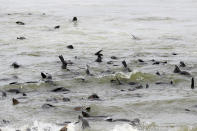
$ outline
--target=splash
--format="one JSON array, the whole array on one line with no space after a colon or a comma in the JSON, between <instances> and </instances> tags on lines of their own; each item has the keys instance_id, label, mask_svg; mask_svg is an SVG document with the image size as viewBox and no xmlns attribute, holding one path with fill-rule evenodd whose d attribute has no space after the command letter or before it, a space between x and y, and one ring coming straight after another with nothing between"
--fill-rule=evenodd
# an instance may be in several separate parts
<instances>
[{"instance_id":1,"label":"splash","mask_svg":"<svg viewBox=\"0 0 197 131\"><path fill-rule=\"evenodd\" d=\"M1 128L2 130L3 131L14 131L18 130L23 131L29 131L27 130L34 131L57 131L61 128L60 127L54 124L46 123L35 121L34 122L32 125L25 125L21 127L5 127Z\"/></svg>"},{"instance_id":2,"label":"splash","mask_svg":"<svg viewBox=\"0 0 197 131\"><path fill-rule=\"evenodd\" d=\"M132 126L128 124L124 124L122 125L116 125L113 129L112 131L138 131L138 130L132 127Z\"/></svg>"},{"instance_id":3,"label":"splash","mask_svg":"<svg viewBox=\"0 0 197 131\"><path fill-rule=\"evenodd\" d=\"M74 123L69 123L67 127L67 131L82 131L82 130L79 125L77 125Z\"/></svg>"}]
</instances>

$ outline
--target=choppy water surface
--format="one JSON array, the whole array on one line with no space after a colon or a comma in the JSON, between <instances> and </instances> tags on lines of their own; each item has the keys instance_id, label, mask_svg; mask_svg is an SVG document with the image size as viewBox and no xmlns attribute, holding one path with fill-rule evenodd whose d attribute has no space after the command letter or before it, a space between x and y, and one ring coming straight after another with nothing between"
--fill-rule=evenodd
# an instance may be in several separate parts
<instances>
[{"instance_id":1,"label":"choppy water surface","mask_svg":"<svg viewBox=\"0 0 197 131\"><path fill-rule=\"evenodd\" d=\"M99 0L53 0L0 0L0 90L5 92L10 89L20 89L20 91L26 93L27 96L22 96L22 93L7 93L7 97L0 97L0 129L7 131L28 129L43 131L54 131L62 129L64 121L76 122L82 111L75 111L74 108L80 106L91 107L90 115L95 116L108 116L114 119L127 119L132 120L136 118L140 119L140 124L133 127L126 122L110 122L106 121L102 118L88 119L92 131L133 131L137 130L150 131L197 131L197 93L196 89L191 90L191 77L197 76L197 20L196 16L197 8L197 2L193 0ZM173 72L175 65L179 65L179 61L184 61L187 67L180 67L181 70L188 71L193 76L185 76ZM68 66L69 71L61 68L61 63L58 56L63 55L65 59L73 62L73 64ZM53 79L53 83L47 83L41 79L40 72L46 72L52 75ZM93 54L102 49L103 62L99 63L95 62L97 57ZM50 92L57 87L64 87L70 90L69 92ZM96 92L101 100L89 100L87 97ZM128 72L122 65L122 60L126 61L132 72ZM127 84L130 82L136 82L144 87L143 88L134 90L136 85ZM56 108L43 109L42 105L47 103L54 105ZM11 67L12 62L16 62L22 66L17 69ZM17 105L12 105L12 98L16 98L20 103ZM90 66L90 72L92 75L86 75L86 65ZM71 22L74 16L78 17L78 23ZM26 25L18 25L15 21L22 21ZM73 45L74 49L68 49L67 45ZM69 102L63 101L63 98L70 98ZM27 39L22 40L16 39L23 36ZM69 131L74 130L71 122ZM153 60L162 62L155 65ZM56 25L60 25L60 29L54 29ZM39 83L26 83L30 81L36 81ZM111 56L115 56L119 59L111 59ZM139 62L138 59L142 59L145 62ZM122 84L118 85L117 78ZM9 85L13 82L20 83ZM150 88L145 88L147 83ZM155 74L158 70L160 75ZM133 34L137 39L132 38ZM81 129L76 126L76 130Z\"/></svg>"}]
</instances>

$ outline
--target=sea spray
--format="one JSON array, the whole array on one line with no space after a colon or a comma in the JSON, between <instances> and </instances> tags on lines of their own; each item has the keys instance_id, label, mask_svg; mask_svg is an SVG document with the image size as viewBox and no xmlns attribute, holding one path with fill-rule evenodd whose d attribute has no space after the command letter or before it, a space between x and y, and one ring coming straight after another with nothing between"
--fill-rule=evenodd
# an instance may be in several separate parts
<instances>
[{"instance_id":1,"label":"sea spray","mask_svg":"<svg viewBox=\"0 0 197 131\"><path fill-rule=\"evenodd\" d=\"M139 131L136 129L132 126L128 124L124 124L122 125L117 125L111 130L114 131Z\"/></svg>"}]
</instances>

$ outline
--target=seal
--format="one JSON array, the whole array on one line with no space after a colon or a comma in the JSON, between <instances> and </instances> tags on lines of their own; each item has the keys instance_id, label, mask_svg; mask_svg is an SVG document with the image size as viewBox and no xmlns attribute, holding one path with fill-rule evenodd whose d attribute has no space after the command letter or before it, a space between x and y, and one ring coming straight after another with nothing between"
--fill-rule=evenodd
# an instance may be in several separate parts
<instances>
[{"instance_id":1,"label":"seal","mask_svg":"<svg viewBox=\"0 0 197 131\"><path fill-rule=\"evenodd\" d=\"M41 75L43 79L52 80L52 75L50 74L41 72Z\"/></svg>"},{"instance_id":2,"label":"seal","mask_svg":"<svg viewBox=\"0 0 197 131\"><path fill-rule=\"evenodd\" d=\"M17 21L16 24L21 25L25 25L25 23L20 21Z\"/></svg>"},{"instance_id":3,"label":"seal","mask_svg":"<svg viewBox=\"0 0 197 131\"><path fill-rule=\"evenodd\" d=\"M130 68L128 67L126 61L124 60L123 59L122 63L124 67L124 68L128 70L128 72L131 72Z\"/></svg>"},{"instance_id":4,"label":"seal","mask_svg":"<svg viewBox=\"0 0 197 131\"><path fill-rule=\"evenodd\" d=\"M180 67L186 67L185 63L182 61L180 61Z\"/></svg>"},{"instance_id":5,"label":"seal","mask_svg":"<svg viewBox=\"0 0 197 131\"><path fill-rule=\"evenodd\" d=\"M138 63L139 62L143 63L145 61L141 59L138 59Z\"/></svg>"},{"instance_id":6,"label":"seal","mask_svg":"<svg viewBox=\"0 0 197 131\"><path fill-rule=\"evenodd\" d=\"M101 61L102 63L102 58L103 54L100 53L104 50L100 50L94 54L98 57L97 58L95 61L100 63Z\"/></svg>"},{"instance_id":7,"label":"seal","mask_svg":"<svg viewBox=\"0 0 197 131\"><path fill-rule=\"evenodd\" d=\"M99 96L95 93L94 93L87 98L90 100L100 100Z\"/></svg>"},{"instance_id":8,"label":"seal","mask_svg":"<svg viewBox=\"0 0 197 131\"><path fill-rule=\"evenodd\" d=\"M175 68L173 72L176 73L180 73L181 71L177 65L175 65Z\"/></svg>"},{"instance_id":9,"label":"seal","mask_svg":"<svg viewBox=\"0 0 197 131\"><path fill-rule=\"evenodd\" d=\"M89 75L90 75L89 66L90 65L86 65L87 69L86 70L86 74Z\"/></svg>"},{"instance_id":10,"label":"seal","mask_svg":"<svg viewBox=\"0 0 197 131\"><path fill-rule=\"evenodd\" d=\"M178 73L182 75L191 76L191 74L189 72L185 71L181 71L177 65L175 65L175 68L173 72L176 73Z\"/></svg>"},{"instance_id":11,"label":"seal","mask_svg":"<svg viewBox=\"0 0 197 131\"><path fill-rule=\"evenodd\" d=\"M22 37L17 37L18 40L22 40L27 39L25 37L21 36Z\"/></svg>"},{"instance_id":12,"label":"seal","mask_svg":"<svg viewBox=\"0 0 197 131\"><path fill-rule=\"evenodd\" d=\"M63 56L61 55L60 54L59 58L62 63L62 64L61 68L63 69L67 69L67 64L69 64L65 61Z\"/></svg>"},{"instance_id":13,"label":"seal","mask_svg":"<svg viewBox=\"0 0 197 131\"><path fill-rule=\"evenodd\" d=\"M73 45L68 45L67 48L70 49L74 49Z\"/></svg>"},{"instance_id":14,"label":"seal","mask_svg":"<svg viewBox=\"0 0 197 131\"><path fill-rule=\"evenodd\" d=\"M5 91L11 93L17 93L15 94L21 93L19 89L10 89L8 90Z\"/></svg>"},{"instance_id":15,"label":"seal","mask_svg":"<svg viewBox=\"0 0 197 131\"><path fill-rule=\"evenodd\" d=\"M53 28L55 29L59 29L60 27L60 25L58 25Z\"/></svg>"},{"instance_id":16,"label":"seal","mask_svg":"<svg viewBox=\"0 0 197 131\"><path fill-rule=\"evenodd\" d=\"M44 104L43 103L42 108L45 109L53 108L56 107L50 104Z\"/></svg>"},{"instance_id":17,"label":"seal","mask_svg":"<svg viewBox=\"0 0 197 131\"><path fill-rule=\"evenodd\" d=\"M58 87L52 90L50 91L55 92L69 92L70 90L63 87Z\"/></svg>"},{"instance_id":18,"label":"seal","mask_svg":"<svg viewBox=\"0 0 197 131\"><path fill-rule=\"evenodd\" d=\"M21 66L16 62L14 62L14 64L13 62L11 66L15 69L19 68Z\"/></svg>"},{"instance_id":19,"label":"seal","mask_svg":"<svg viewBox=\"0 0 197 131\"><path fill-rule=\"evenodd\" d=\"M77 22L78 21L77 17L73 17L72 22Z\"/></svg>"},{"instance_id":20,"label":"seal","mask_svg":"<svg viewBox=\"0 0 197 131\"><path fill-rule=\"evenodd\" d=\"M191 89L194 89L194 78L192 76L191 83Z\"/></svg>"},{"instance_id":21,"label":"seal","mask_svg":"<svg viewBox=\"0 0 197 131\"><path fill-rule=\"evenodd\" d=\"M19 101L17 99L13 98L12 101L13 105L15 105L19 104Z\"/></svg>"},{"instance_id":22,"label":"seal","mask_svg":"<svg viewBox=\"0 0 197 131\"><path fill-rule=\"evenodd\" d=\"M111 56L111 59L115 59L113 60L119 59L115 56Z\"/></svg>"}]
</instances>

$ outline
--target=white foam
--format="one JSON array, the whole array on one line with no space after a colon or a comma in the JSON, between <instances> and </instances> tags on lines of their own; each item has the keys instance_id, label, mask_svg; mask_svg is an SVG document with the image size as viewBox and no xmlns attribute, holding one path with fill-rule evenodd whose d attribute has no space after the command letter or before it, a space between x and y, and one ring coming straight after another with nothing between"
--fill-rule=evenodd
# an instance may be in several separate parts
<instances>
[{"instance_id":1,"label":"white foam","mask_svg":"<svg viewBox=\"0 0 197 131\"><path fill-rule=\"evenodd\" d=\"M132 126L128 124L123 124L121 125L117 125L111 130L114 131L139 131L136 129Z\"/></svg>"},{"instance_id":2,"label":"white foam","mask_svg":"<svg viewBox=\"0 0 197 131\"><path fill-rule=\"evenodd\" d=\"M16 131L18 129L22 131L27 131L28 128L32 130L30 131L58 131L64 126L59 126L54 124L41 122L35 121L34 122L34 123L30 125L25 125L21 127L1 127L2 131ZM120 125L115 125L113 128L109 129L109 128L107 129L104 127L102 127L106 129L104 129L102 130L109 131L139 131L130 125L128 124L122 124ZM81 129L81 124L69 123L67 126L67 131L83 131L82 127ZM98 131L92 127L86 130L84 131Z\"/></svg>"},{"instance_id":3,"label":"white foam","mask_svg":"<svg viewBox=\"0 0 197 131\"><path fill-rule=\"evenodd\" d=\"M81 131L82 130L80 126L78 125L80 124L70 123L69 123L67 127L67 131Z\"/></svg>"},{"instance_id":4,"label":"white foam","mask_svg":"<svg viewBox=\"0 0 197 131\"><path fill-rule=\"evenodd\" d=\"M35 121L34 122L32 125L25 125L21 127L8 127L10 126L6 127L5 127L0 128L4 131L16 131L16 129L20 129L22 131L26 131L28 128L32 130L30 131L57 131L61 128L60 127L54 124L46 123Z\"/></svg>"}]
</instances>

